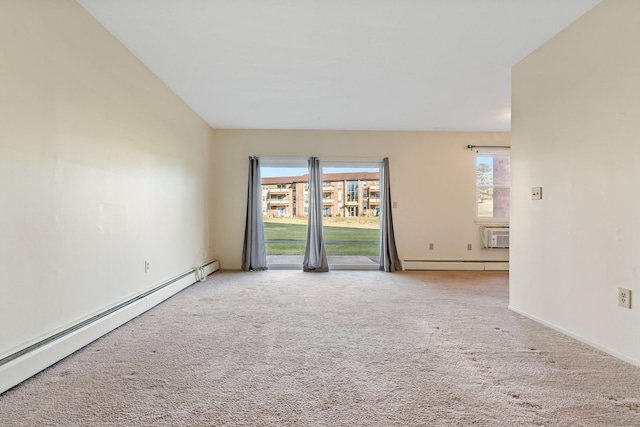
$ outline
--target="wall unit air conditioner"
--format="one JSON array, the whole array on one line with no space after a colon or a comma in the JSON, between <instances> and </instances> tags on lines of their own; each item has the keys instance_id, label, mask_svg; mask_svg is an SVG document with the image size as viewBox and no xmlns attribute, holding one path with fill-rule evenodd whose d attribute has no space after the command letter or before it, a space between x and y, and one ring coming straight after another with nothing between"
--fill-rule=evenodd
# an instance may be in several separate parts
<instances>
[{"instance_id":1,"label":"wall unit air conditioner","mask_svg":"<svg viewBox=\"0 0 640 427\"><path fill-rule=\"evenodd\" d=\"M509 248L509 227L493 228L486 227L484 230L484 248Z\"/></svg>"}]
</instances>

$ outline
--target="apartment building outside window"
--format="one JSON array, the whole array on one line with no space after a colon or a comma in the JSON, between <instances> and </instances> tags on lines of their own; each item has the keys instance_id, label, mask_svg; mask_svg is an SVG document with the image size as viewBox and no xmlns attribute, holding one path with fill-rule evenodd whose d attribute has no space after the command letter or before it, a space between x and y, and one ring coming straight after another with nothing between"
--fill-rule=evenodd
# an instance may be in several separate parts
<instances>
[{"instance_id":1,"label":"apartment building outside window","mask_svg":"<svg viewBox=\"0 0 640 427\"><path fill-rule=\"evenodd\" d=\"M322 189L322 212L325 217L353 216L374 217L379 216L380 206L379 172L346 172L345 173L325 174ZM309 203L308 178L305 174L301 176L276 178L276 177L263 178L263 210L264 217L286 217L307 216Z\"/></svg>"}]
</instances>

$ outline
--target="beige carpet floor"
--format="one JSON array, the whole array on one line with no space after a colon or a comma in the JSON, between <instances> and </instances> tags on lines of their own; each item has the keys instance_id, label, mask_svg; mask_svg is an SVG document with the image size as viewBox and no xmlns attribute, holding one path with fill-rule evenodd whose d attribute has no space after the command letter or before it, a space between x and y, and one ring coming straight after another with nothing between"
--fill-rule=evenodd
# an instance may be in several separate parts
<instances>
[{"instance_id":1,"label":"beige carpet floor","mask_svg":"<svg viewBox=\"0 0 640 427\"><path fill-rule=\"evenodd\" d=\"M256 273L218 272L27 381L0 396L0 426L522 426L640 426L640 370L507 310L508 274L500 272L412 272L342 271L318 274L295 271L268 271Z\"/></svg>"}]
</instances>

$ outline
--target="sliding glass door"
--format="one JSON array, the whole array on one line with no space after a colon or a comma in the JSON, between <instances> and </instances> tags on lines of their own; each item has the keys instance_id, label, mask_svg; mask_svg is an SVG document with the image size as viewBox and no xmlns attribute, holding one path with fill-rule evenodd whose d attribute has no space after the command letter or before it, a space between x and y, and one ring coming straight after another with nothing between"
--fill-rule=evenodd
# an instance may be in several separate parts
<instances>
[{"instance_id":1,"label":"sliding glass door","mask_svg":"<svg viewBox=\"0 0 640 427\"><path fill-rule=\"evenodd\" d=\"M286 166L261 166L262 188L262 214L267 258L267 262L270 268L296 268L301 265L304 253L307 230L308 200L308 170L305 164Z\"/></svg>"},{"instance_id":2,"label":"sliding glass door","mask_svg":"<svg viewBox=\"0 0 640 427\"><path fill-rule=\"evenodd\" d=\"M381 207L380 184L380 168L377 162L362 163L341 161L321 163L323 170L322 201L322 217L324 242L330 268L377 269L379 264L380 244L380 211ZM263 160L261 168L262 186L262 213L268 268L302 268L309 215L309 182L307 160Z\"/></svg>"},{"instance_id":3,"label":"sliding glass door","mask_svg":"<svg viewBox=\"0 0 640 427\"><path fill-rule=\"evenodd\" d=\"M373 269L378 268L380 248L380 172L378 167L364 167L357 164L341 164L340 166L328 167L323 167L323 233L325 246L331 268L369 268Z\"/></svg>"}]
</instances>

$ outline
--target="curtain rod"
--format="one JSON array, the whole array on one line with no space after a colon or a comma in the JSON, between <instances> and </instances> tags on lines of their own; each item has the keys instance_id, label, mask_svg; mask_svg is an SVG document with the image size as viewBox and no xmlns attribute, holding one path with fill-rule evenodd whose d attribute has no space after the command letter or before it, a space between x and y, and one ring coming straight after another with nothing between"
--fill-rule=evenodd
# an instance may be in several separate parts
<instances>
[{"instance_id":1,"label":"curtain rod","mask_svg":"<svg viewBox=\"0 0 640 427\"><path fill-rule=\"evenodd\" d=\"M485 146L467 145L466 148L470 150L474 149L475 148L494 148L509 149L512 147L508 146L488 146L490 145Z\"/></svg>"}]
</instances>

